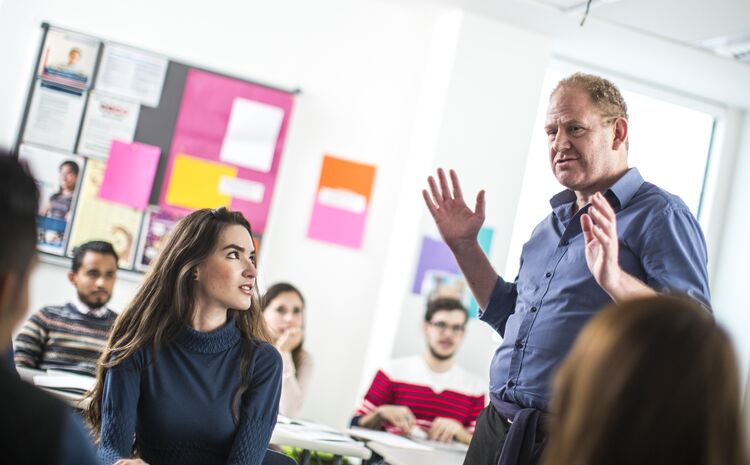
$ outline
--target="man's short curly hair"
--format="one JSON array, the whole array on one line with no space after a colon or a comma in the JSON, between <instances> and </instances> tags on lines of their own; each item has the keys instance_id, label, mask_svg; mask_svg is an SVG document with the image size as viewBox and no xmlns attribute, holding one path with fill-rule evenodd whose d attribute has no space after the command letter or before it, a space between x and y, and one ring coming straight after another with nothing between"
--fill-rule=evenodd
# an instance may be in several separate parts
<instances>
[{"instance_id":1,"label":"man's short curly hair","mask_svg":"<svg viewBox=\"0 0 750 465\"><path fill-rule=\"evenodd\" d=\"M587 93L595 107L600 110L604 118L623 118L628 119L628 114L627 105L622 95L617 87L610 81L599 76L579 72L565 78L560 81L550 95L554 95L559 89L579 89Z\"/></svg>"}]
</instances>

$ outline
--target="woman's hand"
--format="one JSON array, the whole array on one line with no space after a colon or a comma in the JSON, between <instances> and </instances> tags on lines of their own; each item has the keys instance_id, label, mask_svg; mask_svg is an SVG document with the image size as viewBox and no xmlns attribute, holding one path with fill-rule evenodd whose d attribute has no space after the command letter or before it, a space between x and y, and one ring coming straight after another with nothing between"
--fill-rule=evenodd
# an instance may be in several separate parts
<instances>
[{"instance_id":1,"label":"woman's hand","mask_svg":"<svg viewBox=\"0 0 750 465\"><path fill-rule=\"evenodd\" d=\"M303 332L301 328L296 327L292 327L285 330L280 336L275 344L277 349L281 352L290 352L296 348L300 343L303 336Z\"/></svg>"}]
</instances>

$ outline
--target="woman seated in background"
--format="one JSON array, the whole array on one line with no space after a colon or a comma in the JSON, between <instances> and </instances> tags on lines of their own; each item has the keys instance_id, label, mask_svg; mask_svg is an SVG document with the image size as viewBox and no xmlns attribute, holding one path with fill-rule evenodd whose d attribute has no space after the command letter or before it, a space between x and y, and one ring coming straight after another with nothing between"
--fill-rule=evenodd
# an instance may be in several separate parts
<instances>
[{"instance_id":1,"label":"woman seated in background","mask_svg":"<svg viewBox=\"0 0 750 465\"><path fill-rule=\"evenodd\" d=\"M543 462L549 465L746 465L741 423L740 386L735 357L727 335L716 323L710 313L688 298L662 296L613 305L599 314L585 327L556 377L551 407L550 437Z\"/></svg>"},{"instance_id":2,"label":"woman seated in background","mask_svg":"<svg viewBox=\"0 0 750 465\"><path fill-rule=\"evenodd\" d=\"M254 288L256 276L255 255L250 226L242 214L220 208L196 210L177 224L133 300L118 318L97 369L97 380L87 417L99 440L98 454L103 463L166 465L261 464L277 417L281 383L282 363L277 351L270 345Z\"/></svg>"},{"instance_id":3,"label":"woman seated in background","mask_svg":"<svg viewBox=\"0 0 750 465\"><path fill-rule=\"evenodd\" d=\"M272 334L273 342L275 346L281 354L283 365L282 388L279 413L286 416L295 417L300 412L312 373L312 360L310 354L303 349L305 300L299 290L289 283L277 283L269 288L262 299L263 315L266 323Z\"/></svg>"}]
</instances>

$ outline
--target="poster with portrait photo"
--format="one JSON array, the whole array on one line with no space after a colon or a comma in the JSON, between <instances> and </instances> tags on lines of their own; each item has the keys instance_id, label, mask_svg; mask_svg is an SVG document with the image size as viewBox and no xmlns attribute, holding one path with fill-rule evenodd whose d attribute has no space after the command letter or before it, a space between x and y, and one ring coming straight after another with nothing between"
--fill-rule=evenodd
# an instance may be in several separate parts
<instances>
[{"instance_id":1,"label":"poster with portrait photo","mask_svg":"<svg viewBox=\"0 0 750 465\"><path fill-rule=\"evenodd\" d=\"M42 80L53 83L66 88L84 90L91 87L99 49L100 41L91 37L53 28L49 28L46 35L37 73Z\"/></svg>"},{"instance_id":2,"label":"poster with portrait photo","mask_svg":"<svg viewBox=\"0 0 750 465\"><path fill-rule=\"evenodd\" d=\"M119 258L118 267L126 269L132 269L135 255L136 244L140 230L143 214L140 210L102 199L98 195L104 176L106 162L94 159L88 159L82 178L79 196L75 211L72 229L67 247L68 256L72 256L73 249L83 243L92 240L102 240L111 242Z\"/></svg>"},{"instance_id":3,"label":"poster with portrait photo","mask_svg":"<svg viewBox=\"0 0 750 465\"><path fill-rule=\"evenodd\" d=\"M19 158L27 163L35 179L40 192L37 222L37 247L40 251L57 255L63 255L70 229L72 214L78 193L85 161L84 158L70 153L58 152L23 144L19 150Z\"/></svg>"}]
</instances>

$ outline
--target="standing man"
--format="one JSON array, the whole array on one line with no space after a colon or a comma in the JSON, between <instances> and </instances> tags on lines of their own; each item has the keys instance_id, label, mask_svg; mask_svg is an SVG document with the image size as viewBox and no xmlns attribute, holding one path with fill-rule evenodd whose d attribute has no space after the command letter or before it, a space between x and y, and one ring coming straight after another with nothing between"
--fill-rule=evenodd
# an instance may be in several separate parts
<instances>
[{"instance_id":1,"label":"standing man","mask_svg":"<svg viewBox=\"0 0 750 465\"><path fill-rule=\"evenodd\" d=\"M77 299L62 306L48 306L35 313L25 324L15 340L15 365L45 370L50 369L61 369L91 376L96 375L96 363L106 343L117 314L105 306L110 300L115 281L118 257L111 244L103 241L90 241L76 248L72 262L72 269L68 274L69 281L77 290Z\"/></svg>"},{"instance_id":2,"label":"standing man","mask_svg":"<svg viewBox=\"0 0 750 465\"><path fill-rule=\"evenodd\" d=\"M425 436L430 439L443 442L459 441L466 444L470 442L479 413L485 406L486 382L455 364L453 358L463 340L468 313L459 300L451 298L438 298L428 303L422 327L427 347L423 354L394 360L389 366L378 371L359 409L352 420L351 425L375 429L382 429L396 434Z\"/></svg>"},{"instance_id":3,"label":"standing man","mask_svg":"<svg viewBox=\"0 0 750 465\"><path fill-rule=\"evenodd\" d=\"M581 328L604 304L657 293L685 292L710 309L705 239L696 220L681 199L643 180L637 169L628 167L628 117L626 104L618 89L609 81L597 76L578 73L562 80L551 94L545 125L552 171L564 190L550 199L552 211L535 229L523 249L519 274L512 283L499 277L477 243L477 234L484 220L484 190L478 194L474 211L466 206L456 173L450 172L452 190L443 171L438 169L438 181L428 178L431 195L425 190L422 194L441 234L454 254L482 310L480 317L504 338L490 365L490 404L481 414L464 464L533 463L539 455L543 440L536 425L548 404L553 373L567 353Z\"/></svg>"}]
</instances>

